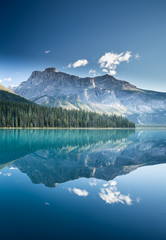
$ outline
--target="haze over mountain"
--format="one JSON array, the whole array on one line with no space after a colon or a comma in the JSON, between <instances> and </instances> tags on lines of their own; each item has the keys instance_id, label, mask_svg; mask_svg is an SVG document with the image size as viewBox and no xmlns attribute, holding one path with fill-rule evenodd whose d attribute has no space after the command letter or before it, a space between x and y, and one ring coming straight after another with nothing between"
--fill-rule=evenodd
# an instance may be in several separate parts
<instances>
[{"instance_id":1,"label":"haze over mountain","mask_svg":"<svg viewBox=\"0 0 166 240\"><path fill-rule=\"evenodd\" d=\"M34 71L26 82L22 82L18 87L11 89L16 93L36 103L43 105L60 107L68 109L84 109L88 111L94 111L99 113L118 114L128 117L131 120L138 124L165 124L166 110L166 93L151 91L140 89L126 81L119 80L107 74L103 76L82 78L57 71L56 68L48 68L43 71Z\"/></svg>"}]
</instances>

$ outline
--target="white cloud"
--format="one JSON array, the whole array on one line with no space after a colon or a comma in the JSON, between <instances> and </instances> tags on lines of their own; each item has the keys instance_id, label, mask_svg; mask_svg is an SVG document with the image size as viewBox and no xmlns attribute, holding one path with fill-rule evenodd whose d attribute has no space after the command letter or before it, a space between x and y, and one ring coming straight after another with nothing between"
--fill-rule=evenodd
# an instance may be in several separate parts
<instances>
[{"instance_id":1,"label":"white cloud","mask_svg":"<svg viewBox=\"0 0 166 240\"><path fill-rule=\"evenodd\" d=\"M108 73L108 70L106 69L102 69L103 72Z\"/></svg>"},{"instance_id":2,"label":"white cloud","mask_svg":"<svg viewBox=\"0 0 166 240\"><path fill-rule=\"evenodd\" d=\"M93 74L91 75L96 76L96 70L90 69L89 72L89 74Z\"/></svg>"},{"instance_id":3,"label":"white cloud","mask_svg":"<svg viewBox=\"0 0 166 240\"><path fill-rule=\"evenodd\" d=\"M72 63L69 63L68 66L68 68L71 68L72 67Z\"/></svg>"},{"instance_id":4,"label":"white cloud","mask_svg":"<svg viewBox=\"0 0 166 240\"><path fill-rule=\"evenodd\" d=\"M88 192L86 190L82 190L77 188L70 189L72 188L68 188L69 192L74 192L76 195L84 197L88 196Z\"/></svg>"},{"instance_id":5,"label":"white cloud","mask_svg":"<svg viewBox=\"0 0 166 240\"><path fill-rule=\"evenodd\" d=\"M83 66L86 66L88 63L89 62L85 59L81 59L77 61L72 64L73 63L70 63L68 64L68 68L72 68L71 67L75 68Z\"/></svg>"},{"instance_id":6,"label":"white cloud","mask_svg":"<svg viewBox=\"0 0 166 240\"><path fill-rule=\"evenodd\" d=\"M47 54L51 52L50 50L45 50L44 53Z\"/></svg>"},{"instance_id":7,"label":"white cloud","mask_svg":"<svg viewBox=\"0 0 166 240\"><path fill-rule=\"evenodd\" d=\"M115 70L111 70L110 69L109 74L114 76L115 74L116 76L116 71Z\"/></svg>"},{"instance_id":8,"label":"white cloud","mask_svg":"<svg viewBox=\"0 0 166 240\"><path fill-rule=\"evenodd\" d=\"M74 68L82 66L86 66L88 63L89 62L85 59L81 59L83 60L79 60L73 63L73 66Z\"/></svg>"},{"instance_id":9,"label":"white cloud","mask_svg":"<svg viewBox=\"0 0 166 240\"><path fill-rule=\"evenodd\" d=\"M140 57L139 53L136 53L134 57L135 57L135 59L139 60L140 58Z\"/></svg>"},{"instance_id":10,"label":"white cloud","mask_svg":"<svg viewBox=\"0 0 166 240\"><path fill-rule=\"evenodd\" d=\"M47 54L51 52L50 50L43 51L45 52L43 53Z\"/></svg>"},{"instance_id":11,"label":"white cloud","mask_svg":"<svg viewBox=\"0 0 166 240\"><path fill-rule=\"evenodd\" d=\"M6 81L10 81L8 82L12 81L12 78L10 77L6 78L5 78L2 80L1 78L0 82Z\"/></svg>"},{"instance_id":12,"label":"white cloud","mask_svg":"<svg viewBox=\"0 0 166 240\"><path fill-rule=\"evenodd\" d=\"M96 70L91 69L90 68L89 73L95 74L96 72Z\"/></svg>"},{"instance_id":13,"label":"white cloud","mask_svg":"<svg viewBox=\"0 0 166 240\"><path fill-rule=\"evenodd\" d=\"M109 181L108 184L103 184L103 188L101 188L101 193L100 191L99 195L103 201L104 199L104 201L109 204L120 203L124 204L131 205L132 201L129 195L128 193L128 195L124 195L119 192L121 191L117 191L116 183L117 185L116 181Z\"/></svg>"},{"instance_id":14,"label":"white cloud","mask_svg":"<svg viewBox=\"0 0 166 240\"><path fill-rule=\"evenodd\" d=\"M118 65L122 62L129 62L129 60L131 57L132 56L130 51L126 51L125 53L123 52L119 54L118 53L108 52L99 59L98 63L100 64L100 68L104 69L101 71L106 72L107 72L111 75L115 75L116 73L116 69Z\"/></svg>"},{"instance_id":15,"label":"white cloud","mask_svg":"<svg viewBox=\"0 0 166 240\"><path fill-rule=\"evenodd\" d=\"M6 78L4 78L4 81L12 81L12 78L10 77Z\"/></svg>"}]
</instances>

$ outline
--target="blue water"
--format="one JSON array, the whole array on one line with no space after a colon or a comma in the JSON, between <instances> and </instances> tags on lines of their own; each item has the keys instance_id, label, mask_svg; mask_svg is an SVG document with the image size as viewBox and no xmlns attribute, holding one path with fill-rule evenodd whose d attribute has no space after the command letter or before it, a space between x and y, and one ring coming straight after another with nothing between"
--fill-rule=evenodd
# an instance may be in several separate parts
<instances>
[{"instance_id":1,"label":"blue water","mask_svg":"<svg viewBox=\"0 0 166 240\"><path fill-rule=\"evenodd\" d=\"M4 240L9 239L73 239L166 239L166 131L152 130L61 130L0 130L0 204L1 208L0 215L0 239Z\"/></svg>"}]
</instances>

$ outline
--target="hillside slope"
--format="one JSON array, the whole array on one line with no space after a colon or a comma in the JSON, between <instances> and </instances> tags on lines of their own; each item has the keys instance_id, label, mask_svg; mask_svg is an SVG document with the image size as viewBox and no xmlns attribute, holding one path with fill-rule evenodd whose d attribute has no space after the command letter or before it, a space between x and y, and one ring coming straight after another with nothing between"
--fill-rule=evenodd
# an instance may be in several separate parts
<instances>
[{"instance_id":1,"label":"hillside slope","mask_svg":"<svg viewBox=\"0 0 166 240\"><path fill-rule=\"evenodd\" d=\"M26 99L16 94L7 88L5 88L1 83L0 86L0 101L5 101L20 102L27 103L30 102Z\"/></svg>"}]
</instances>

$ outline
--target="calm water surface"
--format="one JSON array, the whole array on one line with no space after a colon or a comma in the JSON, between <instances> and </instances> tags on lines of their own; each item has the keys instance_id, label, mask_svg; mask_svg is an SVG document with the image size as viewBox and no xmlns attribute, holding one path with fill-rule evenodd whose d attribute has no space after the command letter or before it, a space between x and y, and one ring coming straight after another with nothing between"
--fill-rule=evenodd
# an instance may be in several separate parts
<instances>
[{"instance_id":1,"label":"calm water surface","mask_svg":"<svg viewBox=\"0 0 166 240\"><path fill-rule=\"evenodd\" d=\"M166 239L166 131L152 130L61 130L0 130L0 239L4 240L9 239L46 239L50 240L55 239L132 239Z\"/></svg>"}]
</instances>

